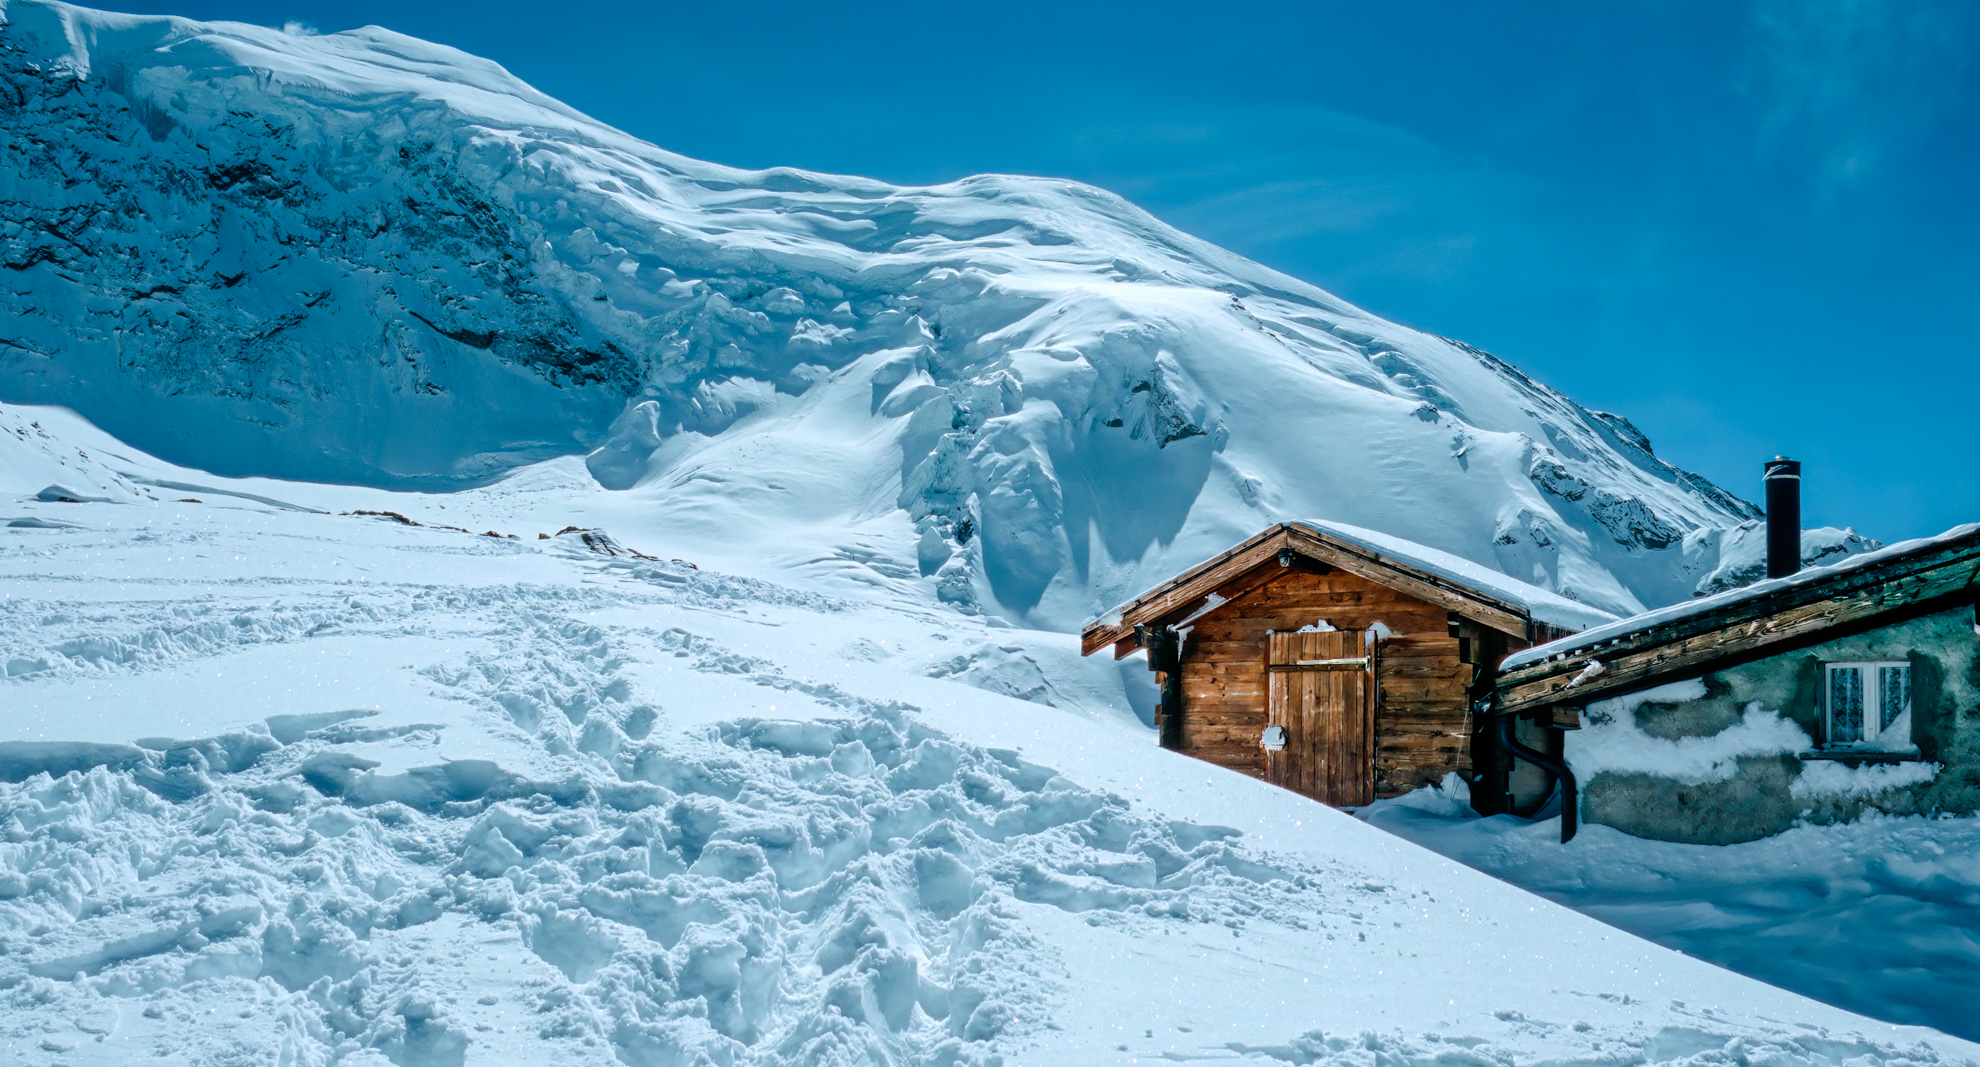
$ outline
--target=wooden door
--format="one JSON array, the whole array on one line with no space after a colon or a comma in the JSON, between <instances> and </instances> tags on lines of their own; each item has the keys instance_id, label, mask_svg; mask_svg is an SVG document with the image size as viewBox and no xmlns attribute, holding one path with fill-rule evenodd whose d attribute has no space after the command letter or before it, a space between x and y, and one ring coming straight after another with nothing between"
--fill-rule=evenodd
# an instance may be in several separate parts
<instances>
[{"instance_id":1,"label":"wooden door","mask_svg":"<svg viewBox=\"0 0 1980 1067\"><path fill-rule=\"evenodd\" d=\"M1271 633L1267 642L1267 724L1285 729L1285 748L1266 752L1267 780L1335 806L1361 806L1373 801L1373 672L1365 630Z\"/></svg>"}]
</instances>

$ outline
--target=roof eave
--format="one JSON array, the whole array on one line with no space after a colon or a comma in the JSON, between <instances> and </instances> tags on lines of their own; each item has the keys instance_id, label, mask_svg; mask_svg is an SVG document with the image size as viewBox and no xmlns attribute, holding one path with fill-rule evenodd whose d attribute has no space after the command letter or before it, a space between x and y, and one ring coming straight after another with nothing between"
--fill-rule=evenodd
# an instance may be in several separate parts
<instances>
[{"instance_id":1,"label":"roof eave","mask_svg":"<svg viewBox=\"0 0 1980 1067\"><path fill-rule=\"evenodd\" d=\"M1842 572L1829 579L1728 606L1724 614L1682 618L1617 637L1601 645L1572 650L1554 658L1506 670L1495 683L1495 712L1514 713L1554 704L1583 704L1615 694L1645 688L1675 676L1685 676L1787 652L1841 636L1954 607L1980 597L1980 544L1953 544L1859 570ZM1584 674L1594 662L1602 665L1598 673Z\"/></svg>"},{"instance_id":2,"label":"roof eave","mask_svg":"<svg viewBox=\"0 0 1980 1067\"><path fill-rule=\"evenodd\" d=\"M1535 626L1528 612L1521 607L1406 564L1306 524L1281 522L1126 603L1082 629L1082 656L1116 645L1132 637L1137 624L1157 624L1181 616L1224 585L1271 563L1280 550L1288 547L1305 558L1335 566L1366 579L1397 588L1477 622L1528 641L1535 637Z\"/></svg>"}]
</instances>

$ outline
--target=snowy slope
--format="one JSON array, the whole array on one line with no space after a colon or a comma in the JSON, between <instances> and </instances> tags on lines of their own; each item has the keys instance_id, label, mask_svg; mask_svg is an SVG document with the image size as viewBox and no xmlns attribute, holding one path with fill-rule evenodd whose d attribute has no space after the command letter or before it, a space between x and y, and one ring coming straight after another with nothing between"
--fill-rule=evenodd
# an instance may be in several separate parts
<instances>
[{"instance_id":1,"label":"snowy slope","mask_svg":"<svg viewBox=\"0 0 1980 1067\"><path fill-rule=\"evenodd\" d=\"M1798 826L1771 838L1729 846L1702 846L1638 839L1604 826L1583 827L1571 848L1559 845L1557 822L1530 823L1509 817L1480 818L1469 808L1460 782L1450 782L1445 790L1425 790L1363 809L1362 818L1410 840L1656 942L1825 1001L1899 1021L1930 1025L1972 1039L1980 1037L1972 994L1980 979L1980 818L1868 816L1848 824Z\"/></svg>"},{"instance_id":2,"label":"snowy slope","mask_svg":"<svg viewBox=\"0 0 1980 1067\"><path fill-rule=\"evenodd\" d=\"M599 486L576 457L546 461L470 491L421 493L225 478L156 461L57 409L0 406L0 975L0 1060L28 1063L294 1064L1099 1064L1208 1059L1265 1065L1976 1064L1980 1046L1830 1008L1638 940L1287 792L1159 749L1122 704L1115 665L1080 659L1065 638L931 606L912 581L873 584L851 569L716 568L638 501ZM36 499L49 466L108 499L77 503Z\"/></svg>"},{"instance_id":3,"label":"snowy slope","mask_svg":"<svg viewBox=\"0 0 1980 1067\"><path fill-rule=\"evenodd\" d=\"M1618 613L1670 602L1750 570L1752 506L1657 457L1622 417L1586 410L1486 353L1380 320L1311 287L1177 232L1109 193L1063 181L988 175L923 189L781 169L747 172L681 158L585 118L476 57L374 28L313 37L242 25L112 15L30 0L4 0L0 41L0 400L69 405L132 444L201 469L380 486L458 487L545 457L588 453L591 475L731 561L863 569L883 584L904 571L949 603L1062 630L1280 519L1328 519L1400 536ZM1816 531L1810 551L1862 548L1854 534Z\"/></svg>"}]
</instances>

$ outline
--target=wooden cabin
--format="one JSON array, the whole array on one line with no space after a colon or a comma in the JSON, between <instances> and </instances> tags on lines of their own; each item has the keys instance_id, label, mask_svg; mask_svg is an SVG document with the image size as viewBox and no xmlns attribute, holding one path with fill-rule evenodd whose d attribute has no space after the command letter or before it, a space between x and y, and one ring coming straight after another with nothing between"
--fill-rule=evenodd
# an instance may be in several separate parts
<instances>
[{"instance_id":1,"label":"wooden cabin","mask_svg":"<svg viewBox=\"0 0 1980 1067\"><path fill-rule=\"evenodd\" d=\"M1155 720L1162 745L1338 806L1356 806L1439 781L1452 770L1470 778L1475 725L1471 710L1481 682L1507 653L1611 620L1613 616L1433 549L1354 526L1283 522L1134 599L1083 629L1083 655L1111 648L1116 658L1146 649L1163 695Z\"/></svg>"}]
</instances>

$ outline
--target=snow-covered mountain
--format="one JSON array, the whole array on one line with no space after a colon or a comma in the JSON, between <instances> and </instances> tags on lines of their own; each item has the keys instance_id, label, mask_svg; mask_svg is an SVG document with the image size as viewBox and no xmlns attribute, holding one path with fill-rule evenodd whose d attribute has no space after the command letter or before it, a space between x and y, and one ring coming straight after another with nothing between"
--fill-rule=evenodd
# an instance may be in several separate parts
<instances>
[{"instance_id":1,"label":"snow-covered mountain","mask_svg":"<svg viewBox=\"0 0 1980 1067\"><path fill-rule=\"evenodd\" d=\"M1327 518L1384 531L1470 558L1598 606L1626 613L1738 578L1756 509L1709 482L1660 460L1626 418L1585 409L1481 350L1396 325L1166 226L1118 197L1073 182L991 175L923 189L789 170L743 171L682 158L582 116L484 60L376 28L306 37L245 25L134 17L14 0L0 4L0 401L66 404L130 443L183 464L229 474L428 488L477 484L542 458L586 452L596 480L649 505L681 539L806 566L864 570L873 582L922 581L949 602L1061 629L1281 518ZM1832 530L1811 534L1810 551L1851 551L1862 539Z\"/></svg>"},{"instance_id":2,"label":"snow-covered mountain","mask_svg":"<svg viewBox=\"0 0 1980 1067\"><path fill-rule=\"evenodd\" d=\"M1619 609L1741 579L1759 560L1750 506L1658 460L1623 419L1585 411L1485 354L1393 325L1173 231L1107 194L1068 183L997 177L920 190L785 171L746 173L680 159L572 113L481 60L377 30L315 37L0 0L0 434L0 1063L456 1067L526 1063L790 1067L1218 1062L1329 1067L1590 1064L1975 1067L1980 1045L1895 1021L1939 1020L1863 992L1832 1008L1637 939L1294 794L1157 747L1146 724L1147 671L1078 654L1062 625L1277 518L1331 518L1408 536ZM1906 836L1945 855L1971 832L1918 818ZM1807 546L1848 551L1853 536L1828 531Z\"/></svg>"}]
</instances>

